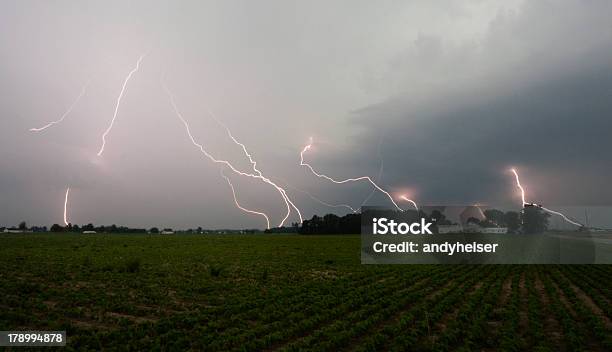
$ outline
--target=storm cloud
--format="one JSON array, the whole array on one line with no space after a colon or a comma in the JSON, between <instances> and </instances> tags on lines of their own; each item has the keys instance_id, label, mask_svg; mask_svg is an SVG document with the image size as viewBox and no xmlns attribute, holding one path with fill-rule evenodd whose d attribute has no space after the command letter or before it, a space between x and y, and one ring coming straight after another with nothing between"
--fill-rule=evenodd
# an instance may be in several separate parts
<instances>
[{"instance_id":1,"label":"storm cloud","mask_svg":"<svg viewBox=\"0 0 612 352\"><path fill-rule=\"evenodd\" d=\"M247 169L250 164L207 112L210 108L251 151L265 174L285 185L305 217L337 210L315 202L299 189L331 203L361 204L371 191L365 183L333 187L299 167L299 152L310 136L316 141L308 161L332 177L377 176L381 157L385 163L381 184L395 194L406 191L423 204L465 203L517 204L516 192L508 168L519 167L531 200L557 206L612 206L610 150L612 146L612 3L604 1L514 1L492 2L437 1L242 2L102 1L2 1L0 9L0 225L13 225L24 219L32 224L60 223L64 189L71 187L70 217L75 223L122 224L130 226L215 227L263 227L261 218L237 211L218 166L205 159L189 140L160 83L162 74L197 139L212 153ZM232 176L241 204L270 213L278 224L285 207L277 192L262 183ZM129 84L103 157L96 157L102 134L110 121L123 80L141 54L148 53ZM90 79L88 90L64 122L38 134L27 131L59 118ZM385 198L376 194L370 204L385 204Z\"/></svg>"}]
</instances>

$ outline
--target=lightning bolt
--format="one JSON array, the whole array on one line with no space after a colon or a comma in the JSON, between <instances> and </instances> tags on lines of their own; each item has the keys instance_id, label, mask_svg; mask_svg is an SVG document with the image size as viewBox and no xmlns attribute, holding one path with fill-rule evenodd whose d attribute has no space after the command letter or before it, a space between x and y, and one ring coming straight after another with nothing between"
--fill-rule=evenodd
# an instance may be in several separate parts
<instances>
[{"instance_id":1,"label":"lightning bolt","mask_svg":"<svg viewBox=\"0 0 612 352\"><path fill-rule=\"evenodd\" d=\"M308 150L312 148L313 141L311 136L308 144L304 147L300 153L300 166L304 166L308 168L315 176L325 179L333 183L338 184L342 184L350 182L365 181L369 182L372 186L382 193L386 195L392 203L398 210L403 211L403 209L399 207L390 194L375 183L370 177L366 176L345 179L343 180L336 180L326 175L316 172L312 166L304 161L304 155Z\"/></svg>"},{"instance_id":2,"label":"lightning bolt","mask_svg":"<svg viewBox=\"0 0 612 352\"><path fill-rule=\"evenodd\" d=\"M534 205L547 212L561 217L566 221L574 225L579 227L583 227L584 225L570 219L565 215L561 213L544 207L540 205L534 203L530 203L526 202L525 197L525 191L520 182L519 176L516 169L512 168L511 171L514 175L516 180L516 184L520 191L523 207L526 205Z\"/></svg>"},{"instance_id":3,"label":"lightning bolt","mask_svg":"<svg viewBox=\"0 0 612 352\"><path fill-rule=\"evenodd\" d=\"M517 186L519 189L521 194L522 204L524 207L527 203L528 204L525 199L525 191L520 182L519 176L515 168L512 168L510 171L514 174Z\"/></svg>"},{"instance_id":4,"label":"lightning bolt","mask_svg":"<svg viewBox=\"0 0 612 352\"><path fill-rule=\"evenodd\" d=\"M285 181L283 183L288 187L293 189L301 193L305 194L310 198L316 202L329 207L338 208L345 208L349 210L353 213L358 213L359 211L360 210L354 208L347 204L332 204L322 200L316 197L310 193L304 190L295 187L290 185Z\"/></svg>"},{"instance_id":5,"label":"lightning bolt","mask_svg":"<svg viewBox=\"0 0 612 352\"><path fill-rule=\"evenodd\" d=\"M181 113L177 106L173 95L162 79L162 85L168 96L171 104L176 115L183 124L186 130L186 132L193 145L197 147L209 160L215 163L223 165L236 174L247 177L258 179L276 188L283 197L287 206L288 211L286 216L280 222L279 227L283 226L289 216L290 210L290 205L294 203L289 201L285 191L270 180L262 175L260 171L256 174L243 172L234 167L228 160L218 159L207 151L202 144L198 143L192 134L188 123ZM298 212L301 222L303 222L301 215L298 210ZM251 157L251 164L255 163Z\"/></svg>"},{"instance_id":6,"label":"lightning bolt","mask_svg":"<svg viewBox=\"0 0 612 352\"><path fill-rule=\"evenodd\" d=\"M68 108L61 117L57 120L50 122L47 124L39 128L32 128L28 130L31 132L40 132L52 126L60 123L63 122L66 117L70 114L73 109L84 95L85 95L87 88L89 85L91 80L88 80L84 86L82 88L80 93L76 99Z\"/></svg>"},{"instance_id":7,"label":"lightning bolt","mask_svg":"<svg viewBox=\"0 0 612 352\"><path fill-rule=\"evenodd\" d=\"M135 68L131 70L125 79L123 83L122 88L116 102L115 108L112 120L111 120L110 124L103 134L102 137L102 144L100 150L96 155L101 156L104 151L106 143L106 137L113 127L118 114L120 103L123 97L128 83L130 79L135 72L139 70L140 64L142 60L146 55L145 53L138 58Z\"/></svg>"},{"instance_id":8,"label":"lightning bolt","mask_svg":"<svg viewBox=\"0 0 612 352\"><path fill-rule=\"evenodd\" d=\"M70 187L68 187L65 194L64 207L63 219L66 226L70 225L69 224L68 218L67 215L68 199L69 197Z\"/></svg>"},{"instance_id":9,"label":"lightning bolt","mask_svg":"<svg viewBox=\"0 0 612 352\"><path fill-rule=\"evenodd\" d=\"M234 137L229 128L225 125L218 119L217 119L215 114L213 114L211 110L208 110L209 115L221 126L225 129L229 137L236 145L240 146L243 152L248 159L252 166L252 169L260 179L274 187L280 194L287 207L287 212L284 218L281 223L282 225L287 220L290 215L291 209L292 208L295 210L298 216L301 224L303 222L303 218L300 210L295 205L289 197L284 189L279 186L268 178L264 177L262 173L257 167L257 163L249 152L244 144L240 142Z\"/></svg>"},{"instance_id":10,"label":"lightning bolt","mask_svg":"<svg viewBox=\"0 0 612 352\"><path fill-rule=\"evenodd\" d=\"M403 200L412 204L414 208L418 211L419 209L415 201L414 201L410 199L405 195L401 195L399 198Z\"/></svg>"},{"instance_id":11,"label":"lightning bolt","mask_svg":"<svg viewBox=\"0 0 612 352\"><path fill-rule=\"evenodd\" d=\"M552 214L558 215L566 221L574 225L579 227L583 227L584 225L581 224L568 218L567 216L559 212L549 209L546 208L542 206L540 206L540 208Z\"/></svg>"},{"instance_id":12,"label":"lightning bolt","mask_svg":"<svg viewBox=\"0 0 612 352\"><path fill-rule=\"evenodd\" d=\"M266 222L266 229L270 229L270 222L268 217L265 213L248 209L240 205L237 199L236 193L233 184L232 184L230 179L223 173L223 169L221 169L221 175L227 182L231 189L234 201L236 207L245 212L257 215L259 215L265 218Z\"/></svg>"}]
</instances>

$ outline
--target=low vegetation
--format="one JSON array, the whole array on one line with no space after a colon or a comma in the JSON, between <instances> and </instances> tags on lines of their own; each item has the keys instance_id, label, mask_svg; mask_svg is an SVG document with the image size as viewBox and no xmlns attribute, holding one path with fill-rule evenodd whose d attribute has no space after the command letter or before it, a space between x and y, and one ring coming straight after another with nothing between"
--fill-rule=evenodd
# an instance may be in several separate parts
<instances>
[{"instance_id":1,"label":"low vegetation","mask_svg":"<svg viewBox=\"0 0 612 352\"><path fill-rule=\"evenodd\" d=\"M361 265L359 261L359 236L306 236L286 235L244 236L182 236L44 234L40 235L5 235L0 238L0 330L67 330L69 349L185 350L228 351L292 351L309 350L332 351L441 351L449 349L467 350L612 351L612 266L471 266Z\"/></svg>"}]
</instances>

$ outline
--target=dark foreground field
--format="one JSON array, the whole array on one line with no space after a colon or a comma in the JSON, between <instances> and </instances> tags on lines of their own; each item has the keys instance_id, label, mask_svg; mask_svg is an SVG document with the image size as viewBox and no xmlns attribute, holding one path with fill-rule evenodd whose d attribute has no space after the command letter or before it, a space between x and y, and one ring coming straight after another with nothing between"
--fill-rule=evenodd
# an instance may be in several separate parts
<instances>
[{"instance_id":1,"label":"dark foreground field","mask_svg":"<svg viewBox=\"0 0 612 352\"><path fill-rule=\"evenodd\" d=\"M241 350L291 351L304 350L473 350L612 351L612 266L368 266L359 264L359 236L155 236L113 235L0 235L0 330L67 330L69 349L195 350L218 351Z\"/></svg>"}]
</instances>

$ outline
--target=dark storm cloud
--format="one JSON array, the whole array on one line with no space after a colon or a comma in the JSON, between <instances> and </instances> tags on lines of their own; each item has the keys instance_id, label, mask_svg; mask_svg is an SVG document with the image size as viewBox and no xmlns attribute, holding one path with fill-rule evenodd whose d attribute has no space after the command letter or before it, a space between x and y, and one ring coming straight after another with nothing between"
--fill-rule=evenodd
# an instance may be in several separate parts
<instances>
[{"instance_id":1,"label":"dark storm cloud","mask_svg":"<svg viewBox=\"0 0 612 352\"><path fill-rule=\"evenodd\" d=\"M602 15L611 11L608 3L538 2L525 5L517 14L494 20L487 35L476 47L444 47L438 38L419 37L411 48L391 65L390 75L403 77L403 70L425 70L409 74L414 79L406 84L411 87L390 100L356 111L355 121L366 127L359 139L374 144L381 129L388 137L383 148L386 165L393 165L395 171L387 171L386 181L393 185L408 183L419 189L418 198L426 202L487 202L501 204L516 200L513 180L507 171L512 166L518 167L532 201L561 205L612 205L612 191L607 180L612 173L612 137L612 28ZM419 96L420 85L433 84L432 94Z\"/></svg>"},{"instance_id":2,"label":"dark storm cloud","mask_svg":"<svg viewBox=\"0 0 612 352\"><path fill-rule=\"evenodd\" d=\"M333 185L318 179L299 166L299 152L310 135L318 142L307 158L318 170L337 178L378 174L378 145L384 162L382 184L392 192L412 191L419 202L516 202L514 187L505 169L518 166L534 199L549 204L610 204L610 131L612 86L610 2L554 1L467 2L463 1L313 1L293 2L272 0L259 2L147 1L0 1L0 224L61 222L64 189L72 186L70 216L76 223L114 223L132 226L217 227L262 227L261 218L237 211L218 166L207 160L190 142L181 121L177 119L159 82L162 72L197 140L216 156L234 161L242 170L249 167L248 161L206 112L210 108L252 152L262 170L274 180L283 180L328 202L359 205L371 191L367 184ZM284 204L274 189L248 179L234 178L240 201L250 208L267 211L277 224L284 214ZM96 157L101 135L108 125L121 84L138 57L149 52L129 84L103 158ZM92 84L64 122L38 135L27 130L59 118L89 78ZM332 211L295 190L290 194L306 216ZM371 202L385 205L386 199L377 193Z\"/></svg>"},{"instance_id":3,"label":"dark storm cloud","mask_svg":"<svg viewBox=\"0 0 612 352\"><path fill-rule=\"evenodd\" d=\"M609 152L612 148L610 134L612 130L612 66L590 67L590 69L545 82L540 82L496 98L473 98L442 112L431 111L429 116L409 123L396 122L386 126L388 139L383 148L386 165L395 165L395 175L387 174L387 182L418 184L420 198L441 202L482 201L503 201L514 188L513 180L507 172L509 167L515 166L523 170L524 181L534 193L551 203L569 205L612 205L612 190L606 186L606 180L612 173L612 161ZM360 115L394 117L398 122L407 115L400 102L392 102L362 111ZM366 121L375 129L377 120L372 118Z\"/></svg>"}]
</instances>

